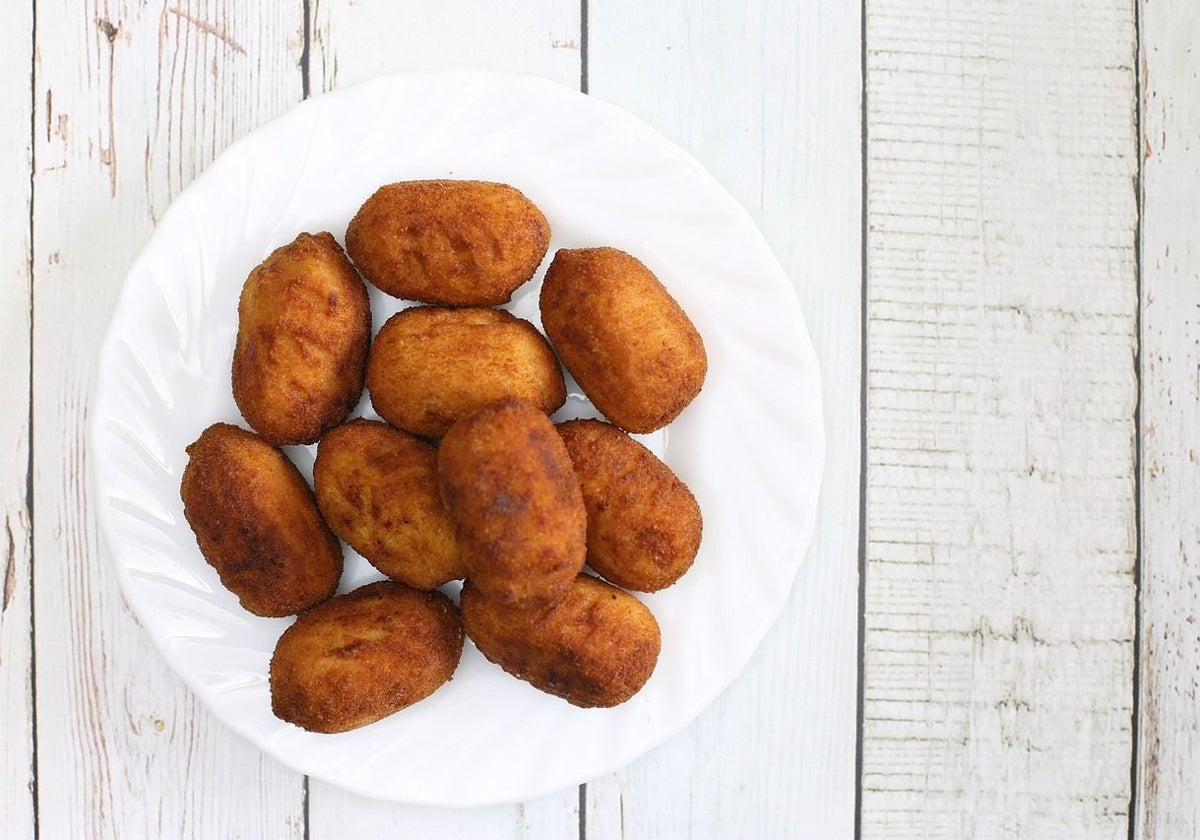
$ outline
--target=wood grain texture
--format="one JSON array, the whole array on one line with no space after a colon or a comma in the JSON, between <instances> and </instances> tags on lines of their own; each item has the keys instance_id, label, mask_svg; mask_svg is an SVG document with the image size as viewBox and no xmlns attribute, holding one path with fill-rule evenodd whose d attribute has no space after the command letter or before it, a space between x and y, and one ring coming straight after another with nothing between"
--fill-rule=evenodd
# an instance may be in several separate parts
<instances>
[{"instance_id":1,"label":"wood grain texture","mask_svg":"<svg viewBox=\"0 0 1200 840\"><path fill-rule=\"evenodd\" d=\"M279 766L217 724L167 668L123 603L89 508L88 408L98 346L124 273L167 203L226 143L300 99L299 59L302 28L299 4L247 4L228 0L132 2L38 2L35 109L33 393L36 528L34 532L38 739L38 818L41 837L302 837L303 778Z\"/></svg>"},{"instance_id":2,"label":"wood grain texture","mask_svg":"<svg viewBox=\"0 0 1200 840\"><path fill-rule=\"evenodd\" d=\"M1142 498L1141 635L1136 832L1138 838L1200 837L1200 606L1200 253L1196 222L1200 219L1200 50L1200 7L1187 0L1158 0L1140 3L1143 66L1143 148L1141 270Z\"/></svg>"},{"instance_id":3,"label":"wood grain texture","mask_svg":"<svg viewBox=\"0 0 1200 840\"><path fill-rule=\"evenodd\" d=\"M589 91L599 98L624 106L694 154L752 214L797 288L823 370L827 453L817 532L781 618L735 683L685 731L632 765L588 785L587 835L601 838L732 837L843 838L853 833L854 794L859 456L861 264L859 6L829 0L801 4L768 0L737 4L683 0L654 4L614 0L589 3Z\"/></svg>"},{"instance_id":4,"label":"wood grain texture","mask_svg":"<svg viewBox=\"0 0 1200 840\"><path fill-rule=\"evenodd\" d=\"M824 370L829 450L818 533L785 613L739 680L683 734L619 772L578 789L515 806L448 812L366 801L314 781L306 804L304 780L229 734L171 674L122 602L88 507L87 416L96 350L126 268L173 197L230 141L312 93L399 69L473 65L579 82L583 43L579 1L420 4L382 0L16 0L0 34L0 99L11 117L0 124L0 323L6 354L0 368L0 498L7 526L0 533L0 833L7 837L568 837L850 837L854 815L855 558L859 517L859 4L835 0L667 1L587 0L590 91L630 109L694 153L750 210L797 285ZM1129 826L1135 538L1135 434L1141 439L1141 671L1133 834L1144 839L1199 835L1200 537L1196 507L1200 475L1200 251L1196 247L1200 12L1189 0L1140 0L1144 133L1136 137L1133 4L1125 0L1001 4L978 0L867 0L869 173L867 618L862 837L1124 837ZM1136 324L1135 175L1142 143L1141 429L1134 429ZM34 798L32 641L37 640L37 802ZM304 7L312 42L305 68Z\"/></svg>"},{"instance_id":5,"label":"wood grain texture","mask_svg":"<svg viewBox=\"0 0 1200 840\"><path fill-rule=\"evenodd\" d=\"M574 0L509 1L481 4L459 0L437 4L387 0L315 0L312 7L311 89L316 93L359 82L385 72L462 67L473 67L541 76L569 85L577 84L580 73L580 4ZM441 840L503 838L573 838L579 837L579 796L576 787L527 803L458 810L416 807L368 801L313 778L309 784L309 836L314 840L374 836L435 837Z\"/></svg>"},{"instance_id":6,"label":"wood grain texture","mask_svg":"<svg viewBox=\"0 0 1200 840\"><path fill-rule=\"evenodd\" d=\"M872 0L867 5L868 235L868 409L866 631L862 787L863 838L1126 837L1130 788L1135 542L1135 174L1134 9L1122 0L1021 4L927 0Z\"/></svg>"},{"instance_id":7,"label":"wood grain texture","mask_svg":"<svg viewBox=\"0 0 1200 840\"><path fill-rule=\"evenodd\" d=\"M0 822L6 835L16 838L32 837L35 833L32 590L29 494L31 285L30 254L32 138L30 120L22 118L32 111L32 5L24 2L6 13L5 27L10 33L0 50L0 103L10 117L0 124L0 341L5 351L0 367L0 507L4 526L0 534L0 745Z\"/></svg>"}]
</instances>

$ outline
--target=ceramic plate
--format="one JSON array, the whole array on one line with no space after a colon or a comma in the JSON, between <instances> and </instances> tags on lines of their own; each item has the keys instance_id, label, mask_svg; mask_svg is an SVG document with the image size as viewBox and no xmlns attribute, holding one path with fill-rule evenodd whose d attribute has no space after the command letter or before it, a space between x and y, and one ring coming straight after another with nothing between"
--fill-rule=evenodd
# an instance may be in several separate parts
<instances>
[{"instance_id":1,"label":"ceramic plate","mask_svg":"<svg viewBox=\"0 0 1200 840\"><path fill-rule=\"evenodd\" d=\"M625 112L547 81L474 71L393 75L308 101L231 146L172 206L130 271L101 351L92 427L95 505L125 596L169 664L226 725L290 767L371 798L457 807L524 800L613 771L687 725L741 670L787 600L812 532L823 453L818 369L794 289L746 212L691 157ZM230 371L239 291L251 267L299 232L328 230L341 240L354 211L381 183L426 178L478 179L513 183L542 208L553 228L552 248L615 245L646 262L691 316L706 342L710 364L705 390L674 424L645 440L691 486L704 512L704 540L692 570L671 589L642 597L662 625L662 654L655 673L639 695L613 710L581 710L506 675L468 644L454 679L426 700L371 726L340 735L314 735L276 719L270 711L267 674L274 643L291 619L262 619L244 612L206 564L183 517L178 489L187 446L213 421L242 422L231 396ZM349 549L342 592L380 576ZM535 321L541 271L507 307ZM375 328L405 304L372 291ZM577 388L559 417L594 414ZM287 452L309 476L314 447L288 447ZM373 417L365 398L355 413Z\"/></svg>"}]
</instances>

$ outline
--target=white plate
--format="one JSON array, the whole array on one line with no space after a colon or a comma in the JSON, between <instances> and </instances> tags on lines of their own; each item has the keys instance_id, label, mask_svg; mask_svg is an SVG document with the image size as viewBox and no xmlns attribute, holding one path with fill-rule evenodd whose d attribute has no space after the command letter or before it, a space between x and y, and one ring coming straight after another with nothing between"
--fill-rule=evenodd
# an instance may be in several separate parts
<instances>
[{"instance_id":1,"label":"white plate","mask_svg":"<svg viewBox=\"0 0 1200 840\"><path fill-rule=\"evenodd\" d=\"M225 724L287 765L366 796L411 803L462 806L525 800L611 772L683 728L737 675L782 609L812 533L823 452L818 368L794 290L748 215L690 156L620 109L545 81L476 71L393 75L310 100L234 144L176 200L131 269L100 355L92 431L96 505L125 596L169 664ZM266 674L274 643L291 619L261 619L244 612L202 558L183 516L178 488L187 445L215 420L242 423L229 389L238 293L251 267L301 231L329 230L340 239L360 203L383 182L436 177L485 179L513 183L541 207L554 228L551 249L611 244L642 258L684 307L705 339L711 365L704 391L674 424L648 441L692 488L704 512L704 541L694 566L675 587L643 598L661 622L663 645L657 670L638 696L613 710L580 710L504 674L468 644L456 677L425 701L361 730L333 736L307 733L272 716ZM534 318L541 272L516 295L511 310ZM342 591L379 575L350 551ZM373 291L375 328L402 304ZM288 452L309 472L313 448L290 447ZM587 413L576 397L566 413Z\"/></svg>"}]
</instances>

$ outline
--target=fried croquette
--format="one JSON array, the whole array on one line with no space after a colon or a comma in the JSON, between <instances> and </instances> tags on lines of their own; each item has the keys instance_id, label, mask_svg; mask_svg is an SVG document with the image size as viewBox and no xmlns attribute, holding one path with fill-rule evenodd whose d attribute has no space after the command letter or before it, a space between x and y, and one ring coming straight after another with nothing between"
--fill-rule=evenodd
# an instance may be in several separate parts
<instances>
[{"instance_id":1,"label":"fried croquette","mask_svg":"<svg viewBox=\"0 0 1200 840\"><path fill-rule=\"evenodd\" d=\"M440 438L457 419L506 396L521 397L548 415L562 405L567 397L561 369L548 343L533 325L502 310L471 308L412 307L394 314L379 331L368 360L366 383L374 409L392 425L421 436Z\"/></svg>"},{"instance_id":2,"label":"fried croquette","mask_svg":"<svg viewBox=\"0 0 1200 840\"><path fill-rule=\"evenodd\" d=\"M651 611L632 595L588 575L579 575L558 605L542 610L515 611L485 596L473 580L468 580L461 594L462 620L467 633L486 658L521 680L580 707L611 707L627 701L643 687L655 668L662 644L659 626Z\"/></svg>"},{"instance_id":3,"label":"fried croquette","mask_svg":"<svg viewBox=\"0 0 1200 840\"><path fill-rule=\"evenodd\" d=\"M586 551L586 517L582 496L565 447L553 425L539 409L519 399L507 398L460 420L445 436L438 451L438 479L440 491L455 527L462 559L468 577L490 598L513 608L550 607L562 597L583 565Z\"/></svg>"},{"instance_id":4,"label":"fried croquette","mask_svg":"<svg viewBox=\"0 0 1200 840\"><path fill-rule=\"evenodd\" d=\"M181 490L185 516L195 534L203 557L215 568L223 585L237 596L242 606L255 615L280 617L297 613L328 599L335 591L344 565L341 546L322 520L312 493L297 469L280 450L251 432L229 424L218 423L207 428L187 450L189 460L182 477Z\"/></svg>"},{"instance_id":5,"label":"fried croquette","mask_svg":"<svg viewBox=\"0 0 1200 840\"><path fill-rule=\"evenodd\" d=\"M701 511L694 495L672 470L648 449L612 424L587 419L569 421L558 426L580 483L587 514L587 564L611 583L629 589L647 592L658 591L676 582L691 566L700 546L702 527Z\"/></svg>"},{"instance_id":6,"label":"fried croquette","mask_svg":"<svg viewBox=\"0 0 1200 840\"><path fill-rule=\"evenodd\" d=\"M361 396L371 328L367 289L330 233L300 234L292 243L278 248L251 272L244 285L238 305L238 328L232 367L232 384L234 399L247 423L268 441L277 444L314 443L324 431L344 421Z\"/></svg>"},{"instance_id":7,"label":"fried croquette","mask_svg":"<svg viewBox=\"0 0 1200 840\"><path fill-rule=\"evenodd\" d=\"M643 434L670 424L700 391L708 368L703 341L686 314L649 269L632 256L614 248L559 249L549 267L540 294L540 310L545 332L567 369L606 419L628 431Z\"/></svg>"},{"instance_id":8,"label":"fried croquette","mask_svg":"<svg viewBox=\"0 0 1200 840\"><path fill-rule=\"evenodd\" d=\"M515 289L532 277L547 252L551 229L543 213L520 191L506 184L475 181L432 180L396 183L383 186L364 203L349 224L346 236L347 249L354 263L373 284L391 296L442 305L497 305L507 302Z\"/></svg>"},{"instance_id":9,"label":"fried croquette","mask_svg":"<svg viewBox=\"0 0 1200 840\"><path fill-rule=\"evenodd\" d=\"M279 718L316 733L341 733L372 723L424 699L450 679L460 660L464 637L460 616L453 603L443 593L418 591L393 581L379 581L334 598L300 616L280 637L271 660L269 678L272 712Z\"/></svg>"},{"instance_id":10,"label":"fried croquette","mask_svg":"<svg viewBox=\"0 0 1200 840\"><path fill-rule=\"evenodd\" d=\"M319 444L313 473L317 504L326 522L333 531L386 576L418 589L430 590L464 576L452 525L437 491L436 450L430 444L380 422L357 419L326 432Z\"/></svg>"}]
</instances>

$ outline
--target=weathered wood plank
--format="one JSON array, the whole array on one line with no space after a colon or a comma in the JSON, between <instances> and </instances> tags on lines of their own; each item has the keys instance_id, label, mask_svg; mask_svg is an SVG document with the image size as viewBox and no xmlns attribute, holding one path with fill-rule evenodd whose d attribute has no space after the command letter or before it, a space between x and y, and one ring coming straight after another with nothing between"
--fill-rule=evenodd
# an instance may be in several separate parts
<instances>
[{"instance_id":1,"label":"weathered wood plank","mask_svg":"<svg viewBox=\"0 0 1200 840\"><path fill-rule=\"evenodd\" d=\"M565 0L503 0L481 4L465 0L431 3L409 0L314 0L312 7L311 85L313 93L330 90L389 72L466 67L534 75L575 86L580 78L580 2Z\"/></svg>"},{"instance_id":2,"label":"weathered wood plank","mask_svg":"<svg viewBox=\"0 0 1200 840\"><path fill-rule=\"evenodd\" d=\"M1186 0L1140 2L1143 73L1141 295L1142 317L1141 487L1142 491L1141 634L1136 836L1143 838L1200 837L1200 568L1200 244L1197 240L1200 174L1200 7Z\"/></svg>"},{"instance_id":3,"label":"weathered wood plank","mask_svg":"<svg viewBox=\"0 0 1200 840\"><path fill-rule=\"evenodd\" d=\"M262 4L217 0L130 2L43 0L37 4L36 154L33 271L35 317L33 328L35 570L38 743L38 811L41 837L301 837L303 833L303 778L266 758L212 719L167 668L123 604L89 509L87 424L97 347L126 269L170 199L230 141L300 99L302 23L299 4Z\"/></svg>"},{"instance_id":4,"label":"weathered wood plank","mask_svg":"<svg viewBox=\"0 0 1200 840\"><path fill-rule=\"evenodd\" d=\"M1136 273L1134 9L1122 0L1024 4L948 3L938 0L872 0L867 4L868 238L868 409L866 629L862 790L862 837L1126 837L1129 806L1136 534L1134 472Z\"/></svg>"},{"instance_id":5,"label":"weathered wood plank","mask_svg":"<svg viewBox=\"0 0 1200 840\"><path fill-rule=\"evenodd\" d=\"M482 4L459 1L435 4L381 0L316 0L312 8L311 89L315 93L358 82L388 71L473 67L537 75L574 86L580 77L580 6L577 0L519 0ZM309 836L315 840L362 836L436 837L440 840L498 838L574 838L579 836L579 796L575 788L527 803L453 811L368 801L315 779L310 781Z\"/></svg>"},{"instance_id":6,"label":"weathered wood plank","mask_svg":"<svg viewBox=\"0 0 1200 840\"><path fill-rule=\"evenodd\" d=\"M35 836L32 593L29 492L31 283L30 264L32 133L28 116L32 111L33 25L31 1L9 8L4 25L8 33L0 54L0 108L11 117L0 124L0 160L5 164L0 173L0 340L4 348L4 361L0 365L0 440L4 446L0 464L0 508L4 521L0 539L0 745L0 812L7 837L28 839Z\"/></svg>"},{"instance_id":7,"label":"weathered wood plank","mask_svg":"<svg viewBox=\"0 0 1200 840\"><path fill-rule=\"evenodd\" d=\"M589 92L627 108L690 151L749 209L797 287L824 373L827 462L817 533L785 612L743 674L691 727L624 770L588 784L587 836L638 838L681 837L849 837L853 832L859 464L861 268L859 6L830 0L799 4L777 0L732 4L678 0L654 4L620 0L588 5Z\"/></svg>"}]
</instances>

